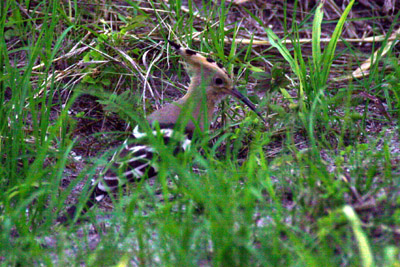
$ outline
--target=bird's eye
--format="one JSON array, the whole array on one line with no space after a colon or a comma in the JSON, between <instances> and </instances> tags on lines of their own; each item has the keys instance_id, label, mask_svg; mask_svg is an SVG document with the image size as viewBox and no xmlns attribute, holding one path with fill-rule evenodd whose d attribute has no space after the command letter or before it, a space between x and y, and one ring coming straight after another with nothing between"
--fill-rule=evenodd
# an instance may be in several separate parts
<instances>
[{"instance_id":1,"label":"bird's eye","mask_svg":"<svg viewBox=\"0 0 400 267\"><path fill-rule=\"evenodd\" d=\"M215 79L215 84L218 85L222 85L224 83L223 80L224 79L218 78Z\"/></svg>"}]
</instances>

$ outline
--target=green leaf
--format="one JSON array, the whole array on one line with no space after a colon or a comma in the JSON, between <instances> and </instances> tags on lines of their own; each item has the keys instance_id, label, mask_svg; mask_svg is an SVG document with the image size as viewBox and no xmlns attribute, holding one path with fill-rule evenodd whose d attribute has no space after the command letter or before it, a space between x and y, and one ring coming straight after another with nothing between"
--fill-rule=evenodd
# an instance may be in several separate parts
<instances>
[{"instance_id":1,"label":"green leaf","mask_svg":"<svg viewBox=\"0 0 400 267\"><path fill-rule=\"evenodd\" d=\"M107 78L103 79L100 81L103 85L108 86L110 86L111 82L111 80L109 79L105 79Z\"/></svg>"},{"instance_id":2,"label":"green leaf","mask_svg":"<svg viewBox=\"0 0 400 267\"><path fill-rule=\"evenodd\" d=\"M87 75L82 79L82 83L96 84L97 82L91 75Z\"/></svg>"},{"instance_id":3,"label":"green leaf","mask_svg":"<svg viewBox=\"0 0 400 267\"><path fill-rule=\"evenodd\" d=\"M133 30L140 27L144 27L145 25L143 22L148 19L148 16L142 15L138 15L128 21L128 22L125 26L121 27L121 33L124 34L128 31Z\"/></svg>"},{"instance_id":4,"label":"green leaf","mask_svg":"<svg viewBox=\"0 0 400 267\"><path fill-rule=\"evenodd\" d=\"M283 45L281 39L269 28L265 28L265 32L267 33L268 37L269 40L272 46L278 49L278 50L284 58L290 65L292 69L293 72L297 74L298 73L295 60L294 59L287 48Z\"/></svg>"}]
</instances>

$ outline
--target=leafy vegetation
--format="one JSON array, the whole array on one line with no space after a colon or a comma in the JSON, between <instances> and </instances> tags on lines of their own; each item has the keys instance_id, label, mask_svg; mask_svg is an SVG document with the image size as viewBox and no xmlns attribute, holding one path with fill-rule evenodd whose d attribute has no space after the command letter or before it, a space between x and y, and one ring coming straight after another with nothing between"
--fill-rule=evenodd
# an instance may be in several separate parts
<instances>
[{"instance_id":1,"label":"leafy vegetation","mask_svg":"<svg viewBox=\"0 0 400 267\"><path fill-rule=\"evenodd\" d=\"M400 173L399 124L400 96L399 7L377 9L377 0L367 9L366 2L348 1L340 8L332 1L321 1L313 7L299 1L283 1L274 5L260 1L189 1L186 6L180 0L160 1L106 1L94 4L83 1L13 1L1 3L0 47L0 263L9 265L176 266L400 266ZM263 125L254 113L243 111L243 107L231 100L222 101L210 132L202 133L191 149L176 157L172 156L173 147L156 138L150 140L160 154L159 175L155 180L143 180L110 199L108 203L89 212L81 223L57 224L56 220L71 203L78 202L80 209L85 202L90 181L128 135L133 124L148 129L143 117L160 106L177 98L184 93L188 78L179 61L167 44L169 38L211 55L236 77L237 87L256 103L267 119L268 125Z\"/></svg>"}]
</instances>

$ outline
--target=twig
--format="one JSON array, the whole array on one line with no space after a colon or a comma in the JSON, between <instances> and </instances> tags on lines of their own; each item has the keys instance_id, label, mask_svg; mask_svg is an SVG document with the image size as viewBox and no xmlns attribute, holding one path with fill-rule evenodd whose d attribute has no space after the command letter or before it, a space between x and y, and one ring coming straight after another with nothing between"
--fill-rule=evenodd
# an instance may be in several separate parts
<instances>
[{"instance_id":1,"label":"twig","mask_svg":"<svg viewBox=\"0 0 400 267\"><path fill-rule=\"evenodd\" d=\"M400 28L393 32L392 34L388 39L387 43L383 48L379 48L372 56L362 63L360 67L355 70L351 75L349 75L335 79L334 81L342 81L349 80L353 78L359 78L364 77L369 75L369 68L370 70L372 64L372 60L376 59L380 52L383 57L389 51L393 44L394 45L395 45L399 42ZM382 49L382 52L379 51Z\"/></svg>"},{"instance_id":2,"label":"twig","mask_svg":"<svg viewBox=\"0 0 400 267\"><path fill-rule=\"evenodd\" d=\"M353 43L356 42L365 43L378 42L382 42L386 39L385 35L381 35L379 36L363 38L359 38L339 39L338 42L349 42ZM264 40L252 40L245 38L238 38L234 40L236 44L240 44L247 45L251 43L254 45L261 45L269 46L272 44L268 41ZM303 38L295 41L295 42L304 44L305 43L309 43L313 40L308 38L307 38ZM397 39L396 35L392 35L387 39L389 42L393 42ZM327 43L331 41L331 38L322 38L319 40L323 43ZM289 44L294 43L291 41L293 40L285 39L281 42L285 44ZM229 38L225 38L225 42L230 43L233 41ZM194 40L199 41L200 41L198 38L194 38Z\"/></svg>"}]
</instances>

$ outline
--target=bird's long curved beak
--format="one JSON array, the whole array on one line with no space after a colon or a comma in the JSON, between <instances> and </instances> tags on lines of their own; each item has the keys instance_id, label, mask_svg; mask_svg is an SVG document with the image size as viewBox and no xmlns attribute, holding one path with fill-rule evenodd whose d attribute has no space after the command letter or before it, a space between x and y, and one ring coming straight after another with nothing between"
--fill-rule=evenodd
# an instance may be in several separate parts
<instances>
[{"instance_id":1,"label":"bird's long curved beak","mask_svg":"<svg viewBox=\"0 0 400 267\"><path fill-rule=\"evenodd\" d=\"M246 105L252 110L262 119L265 124L266 122L266 120L262 117L261 113L256 110L256 106L247 98L242 94L235 88L234 88L230 90L229 89L229 93L233 96L238 99Z\"/></svg>"}]
</instances>

